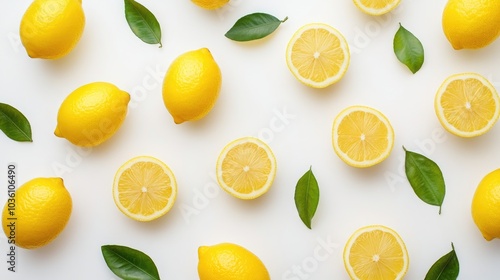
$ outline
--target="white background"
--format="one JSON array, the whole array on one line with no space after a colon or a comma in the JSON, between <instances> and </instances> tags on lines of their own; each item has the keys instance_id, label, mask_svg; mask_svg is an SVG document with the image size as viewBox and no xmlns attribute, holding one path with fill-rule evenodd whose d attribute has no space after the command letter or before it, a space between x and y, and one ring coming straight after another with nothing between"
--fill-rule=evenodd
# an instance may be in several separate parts
<instances>
[{"instance_id":1,"label":"white background","mask_svg":"<svg viewBox=\"0 0 500 280\"><path fill-rule=\"evenodd\" d=\"M454 73L472 71L483 74L500 90L500 39L485 49L470 51L454 51L442 32L441 19L445 0L403 1L393 14L380 17L365 16L351 1L296 0L256 1L233 0L224 8L217 11L202 10L189 1L140 1L156 15L162 27L163 48L145 44L133 35L125 21L122 1L83 0L87 23L82 39L70 55L57 61L29 59L19 41L18 30L21 18L30 1L0 1L3 11L0 20L0 102L10 104L24 113L32 124L34 143L17 143L0 134L0 158L1 202L7 198L6 175L8 162L17 162L19 185L35 177L61 176L73 199L74 209L67 227L55 241L45 247L34 250L18 249L18 273L7 272L7 238L0 236L0 279L117 279L106 266L100 251L101 244L117 244L132 247L147 253L155 261L162 279L197 279L197 247L231 241L247 248L263 259L273 279L348 279L342 260L343 247L349 236L360 227L372 224L383 224L396 230L406 243L411 263L406 279L423 279L431 264L450 250L453 241L461 264L460 279L499 279L500 242L484 240L471 218L470 205L475 188L483 176L500 166L498 143L500 129L498 125L485 135L474 139L462 139L444 131L434 113L433 98L443 79ZM128 115L122 127L110 141L86 152L53 135L59 105L68 94L81 85L97 81L109 81L131 94ZM220 97L210 114L201 121L176 125L162 103L161 88L164 73L173 59L183 52L208 47L221 68L223 81ZM179 185L179 196L173 208L166 216L149 223L136 222L123 215L114 204L111 193L114 174L121 164L137 155L153 155L171 166ZM299 27L310 22L324 22L340 30L351 45L351 62L347 74L339 83L322 90L308 88L297 81L287 69L284 52L289 39ZM396 134L394 150L386 161L370 169L357 169L347 166L335 155L331 143L331 128L334 117L344 108L356 104L368 105L382 111L391 121ZM278 171L272 188L266 195L254 201L240 201L221 191L213 178L217 156L227 142L243 136L257 136L267 141L277 157ZM437 162L443 171L447 189L441 216L436 207L425 204L417 198L403 174L403 145L409 150L420 152ZM236 43L223 36L240 16L262 11L288 20L271 36L258 42ZM296 182L311 166L320 186L321 200L310 231L299 219L293 199ZM391 44L399 22L420 39L425 49L425 64L415 76L395 58Z\"/></svg>"}]
</instances>

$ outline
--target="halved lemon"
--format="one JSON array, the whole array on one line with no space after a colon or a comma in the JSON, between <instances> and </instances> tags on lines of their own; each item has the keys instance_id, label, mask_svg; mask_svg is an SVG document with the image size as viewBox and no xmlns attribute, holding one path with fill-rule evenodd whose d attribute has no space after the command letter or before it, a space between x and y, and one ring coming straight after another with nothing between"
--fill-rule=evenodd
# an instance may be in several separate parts
<instances>
[{"instance_id":1,"label":"halved lemon","mask_svg":"<svg viewBox=\"0 0 500 280\"><path fill-rule=\"evenodd\" d=\"M286 60L289 69L296 78L301 82L309 86L316 88L324 88L339 81L344 75L348 68L350 60L350 53L348 44L343 35L336 29L326 24L320 23L310 23L298 29L289 41L286 52Z\"/></svg>"},{"instance_id":2,"label":"halved lemon","mask_svg":"<svg viewBox=\"0 0 500 280\"><path fill-rule=\"evenodd\" d=\"M376 16L385 14L393 10L400 4L400 0L353 0L354 4L363 12L370 15L374 15Z\"/></svg>"},{"instance_id":3,"label":"halved lemon","mask_svg":"<svg viewBox=\"0 0 500 280\"><path fill-rule=\"evenodd\" d=\"M393 229L380 225L372 225L358 229L349 239L345 246L343 256L345 267L351 279L358 280L392 280L403 279L409 267L409 259L406 247L401 237Z\"/></svg>"},{"instance_id":4,"label":"halved lemon","mask_svg":"<svg viewBox=\"0 0 500 280\"><path fill-rule=\"evenodd\" d=\"M121 212L133 219L139 221L150 221L158 218L166 214L173 207L177 194L177 184L174 175L168 166L157 158L146 156L140 156L131 159L121 166L115 175L113 187L113 195L115 203Z\"/></svg>"},{"instance_id":5,"label":"halved lemon","mask_svg":"<svg viewBox=\"0 0 500 280\"><path fill-rule=\"evenodd\" d=\"M498 94L494 86L484 77L476 73L460 73L452 75L445 80L437 91L435 98L435 111L438 118L443 127L452 134L463 137L473 137L481 135L489 131L498 120L500 113L500 102Z\"/></svg>"},{"instance_id":6,"label":"halved lemon","mask_svg":"<svg viewBox=\"0 0 500 280\"><path fill-rule=\"evenodd\" d=\"M272 151L269 146L258 138L250 137L245 137L233 141L226 145L220 154L217 162L216 171L217 180L222 189L235 197L242 199L254 199L266 193L270 188L274 180L276 172L276 160Z\"/></svg>"},{"instance_id":7,"label":"halved lemon","mask_svg":"<svg viewBox=\"0 0 500 280\"><path fill-rule=\"evenodd\" d=\"M379 163L388 157L392 150L394 143L394 131L388 119L382 113L375 109L365 106L356 105L346 108L338 114L333 123L332 139L334 151L346 164L356 167L369 167Z\"/></svg>"}]
</instances>

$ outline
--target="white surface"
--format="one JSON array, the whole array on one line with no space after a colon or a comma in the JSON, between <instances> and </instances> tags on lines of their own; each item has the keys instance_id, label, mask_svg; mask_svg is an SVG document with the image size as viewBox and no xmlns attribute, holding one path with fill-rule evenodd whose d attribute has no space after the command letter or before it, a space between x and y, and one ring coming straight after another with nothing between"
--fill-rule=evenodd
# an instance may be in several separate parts
<instances>
[{"instance_id":1,"label":"white surface","mask_svg":"<svg viewBox=\"0 0 500 280\"><path fill-rule=\"evenodd\" d=\"M29 59L18 40L18 24L30 1L1 1L3 13L0 19L1 102L11 104L23 112L32 124L34 143L17 143L0 134L1 202L6 200L7 162L17 162L19 184L39 176L61 176L73 197L74 209L68 226L54 242L45 247L31 251L18 249L18 273L9 273L5 261L0 262L0 279L117 279L107 267L101 255L100 245L119 244L142 250L153 258L163 279L197 279L197 247L232 241L251 250L264 261L273 279L348 279L342 260L342 251L347 238L359 227L371 224L384 224L399 232L409 250L410 266L406 279L423 279L431 264L451 249L450 242L454 243L461 264L460 279L497 279L500 272L500 241L484 241L472 220L470 210L472 195L481 177L500 166L498 143L500 127L476 139L461 139L443 131L434 113L433 100L437 88L447 76L458 72L475 71L487 77L500 89L500 40L488 47L477 51L454 51L444 36L441 27L441 15L445 1L403 1L396 13L376 18L362 14L351 1L290 0L262 1L232 0L228 6L218 11L204 11L188 1L140 1L158 17L163 33L163 48L145 44L133 35L124 18L122 1L83 0L87 21L83 39L70 55L58 62ZM123 127L110 141L86 153L53 135L58 107L65 96L81 85L96 81L110 81L133 95ZM181 53L207 46L222 69L223 83L220 97L212 112L200 122L175 125L161 102L161 84L163 75L171 61ZM148 223L135 222L119 212L112 199L111 188L114 173L123 162L136 155L152 155L166 162L174 172L179 184L179 196L171 212L159 220ZM297 82L287 68L284 55L287 42L298 27L310 22L325 22L340 30L348 40L352 54L349 70L341 82L323 90L311 89ZM396 136L394 151L386 161L368 170L348 167L335 155L331 143L331 125L336 114L345 106L363 104L379 109L391 120ZM217 155L230 140L249 135L259 136L268 142L277 157L278 171L273 187L266 195L254 201L240 201L221 191L213 178ZM445 176L447 192L442 211L419 200L409 186L402 170L404 156L402 146L427 155L439 164ZM236 43L223 36L239 17L254 12L266 12L288 20L272 36L258 42ZM311 165L320 185L321 197L312 230L306 229L298 216L293 199L295 184ZM400 22L419 38L425 47L425 64L415 76L395 58L392 48L392 40ZM2 233L0 240L0 260L6 259L7 241ZM325 250L325 241L334 244ZM62 173L55 167L67 167Z\"/></svg>"}]
</instances>

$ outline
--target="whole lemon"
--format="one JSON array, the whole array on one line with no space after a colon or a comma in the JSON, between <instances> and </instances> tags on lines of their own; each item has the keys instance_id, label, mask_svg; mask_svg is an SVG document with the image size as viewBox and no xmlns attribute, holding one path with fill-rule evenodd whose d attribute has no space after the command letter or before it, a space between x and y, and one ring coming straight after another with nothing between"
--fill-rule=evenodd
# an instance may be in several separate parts
<instances>
[{"instance_id":1,"label":"whole lemon","mask_svg":"<svg viewBox=\"0 0 500 280\"><path fill-rule=\"evenodd\" d=\"M500 34L500 0L449 0L445 6L442 18L442 25L445 35L455 50L466 49L476 49L484 47L493 42Z\"/></svg>"},{"instance_id":2,"label":"whole lemon","mask_svg":"<svg viewBox=\"0 0 500 280\"><path fill-rule=\"evenodd\" d=\"M495 238L500 238L500 169L497 169L486 175L480 182L473 197L471 210L473 219L485 239L489 241Z\"/></svg>"},{"instance_id":3,"label":"whole lemon","mask_svg":"<svg viewBox=\"0 0 500 280\"><path fill-rule=\"evenodd\" d=\"M91 147L96 146L104 142L114 135L122 124L126 116L130 95L112 84L104 82L95 82L80 87L68 95L59 108L57 119L57 125L54 134L59 137L65 138L75 145L85 147Z\"/></svg>"},{"instance_id":4,"label":"whole lemon","mask_svg":"<svg viewBox=\"0 0 500 280\"><path fill-rule=\"evenodd\" d=\"M211 246L203 246L199 247L198 252L199 261L198 266L198 271L200 280L269 280L270 276L266 268L260 259L256 255L244 248L238 245L230 243L223 243Z\"/></svg>"},{"instance_id":5,"label":"whole lemon","mask_svg":"<svg viewBox=\"0 0 500 280\"><path fill-rule=\"evenodd\" d=\"M192 0L192 2L196 4L196 5L205 9L212 10L220 8L227 4L230 1L228 0Z\"/></svg>"},{"instance_id":6,"label":"whole lemon","mask_svg":"<svg viewBox=\"0 0 500 280\"><path fill-rule=\"evenodd\" d=\"M61 178L36 178L27 182L17 189L13 196L8 197L13 200L8 200L3 209L2 220L3 229L10 243L14 241L17 246L28 249L34 249L46 245L56 238L63 230L66 226L72 211L72 199Z\"/></svg>"},{"instance_id":7,"label":"whole lemon","mask_svg":"<svg viewBox=\"0 0 500 280\"><path fill-rule=\"evenodd\" d=\"M177 57L170 66L165 76L163 86L163 100L166 107L172 116L176 124L188 121L199 120L208 114L215 104L220 92L222 80L220 68L207 48L187 52Z\"/></svg>"},{"instance_id":8,"label":"whole lemon","mask_svg":"<svg viewBox=\"0 0 500 280\"><path fill-rule=\"evenodd\" d=\"M20 35L21 41L29 56L33 58L56 59L65 56L74 48L81 38L85 24L85 17L82 5L81 0L34 0L25 12L20 25Z\"/></svg>"}]
</instances>

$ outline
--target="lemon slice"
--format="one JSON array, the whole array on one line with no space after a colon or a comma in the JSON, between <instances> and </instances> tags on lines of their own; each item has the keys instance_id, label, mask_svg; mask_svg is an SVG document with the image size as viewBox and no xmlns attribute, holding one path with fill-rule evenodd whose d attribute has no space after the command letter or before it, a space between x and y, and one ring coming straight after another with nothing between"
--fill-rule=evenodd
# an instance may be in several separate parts
<instances>
[{"instance_id":1,"label":"lemon slice","mask_svg":"<svg viewBox=\"0 0 500 280\"><path fill-rule=\"evenodd\" d=\"M389 121L382 113L375 109L369 107L356 105L349 107L340 112L335 119L333 125L332 139L334 151L346 164L356 167L368 167L379 163L388 157L393 148L394 140L394 131Z\"/></svg>"},{"instance_id":2,"label":"lemon slice","mask_svg":"<svg viewBox=\"0 0 500 280\"><path fill-rule=\"evenodd\" d=\"M216 169L217 180L222 189L234 196L241 199L254 199L262 195L268 191L273 183L276 172L276 159L270 147L262 141L256 138L250 137L245 137L233 141L224 147L218 158Z\"/></svg>"},{"instance_id":3,"label":"lemon slice","mask_svg":"<svg viewBox=\"0 0 500 280\"><path fill-rule=\"evenodd\" d=\"M139 221L150 221L159 218L168 212L172 207L176 199L177 191L177 184L174 175L167 165L161 161L153 157L147 156L140 156L131 159L120 167L115 176L113 187L113 195L115 203L121 212L133 219Z\"/></svg>"},{"instance_id":4,"label":"lemon slice","mask_svg":"<svg viewBox=\"0 0 500 280\"><path fill-rule=\"evenodd\" d=\"M353 0L354 4L363 12L370 15L382 15L391 11L397 7L400 3L400 0Z\"/></svg>"},{"instance_id":5,"label":"lemon slice","mask_svg":"<svg viewBox=\"0 0 500 280\"><path fill-rule=\"evenodd\" d=\"M451 133L463 137L473 137L481 135L489 131L498 120L500 113L500 103L498 94L493 85L487 79L476 73L460 73L448 77L442 84L436 94L435 99L435 109L437 117L444 128Z\"/></svg>"},{"instance_id":6,"label":"lemon slice","mask_svg":"<svg viewBox=\"0 0 500 280\"><path fill-rule=\"evenodd\" d=\"M360 280L393 280L402 279L408 270L409 262L408 252L404 243L400 236L393 230L385 226L379 225L372 225L358 229L349 239L345 246L343 255L345 267L351 279Z\"/></svg>"},{"instance_id":7,"label":"lemon slice","mask_svg":"<svg viewBox=\"0 0 500 280\"><path fill-rule=\"evenodd\" d=\"M296 78L301 82L309 86L316 88L324 88L339 81L344 75L348 69L350 58L350 54L348 44L343 35L336 29L326 24L320 23L312 23L304 26L297 30L290 40L287 47L286 54L286 60L289 69Z\"/></svg>"}]
</instances>

